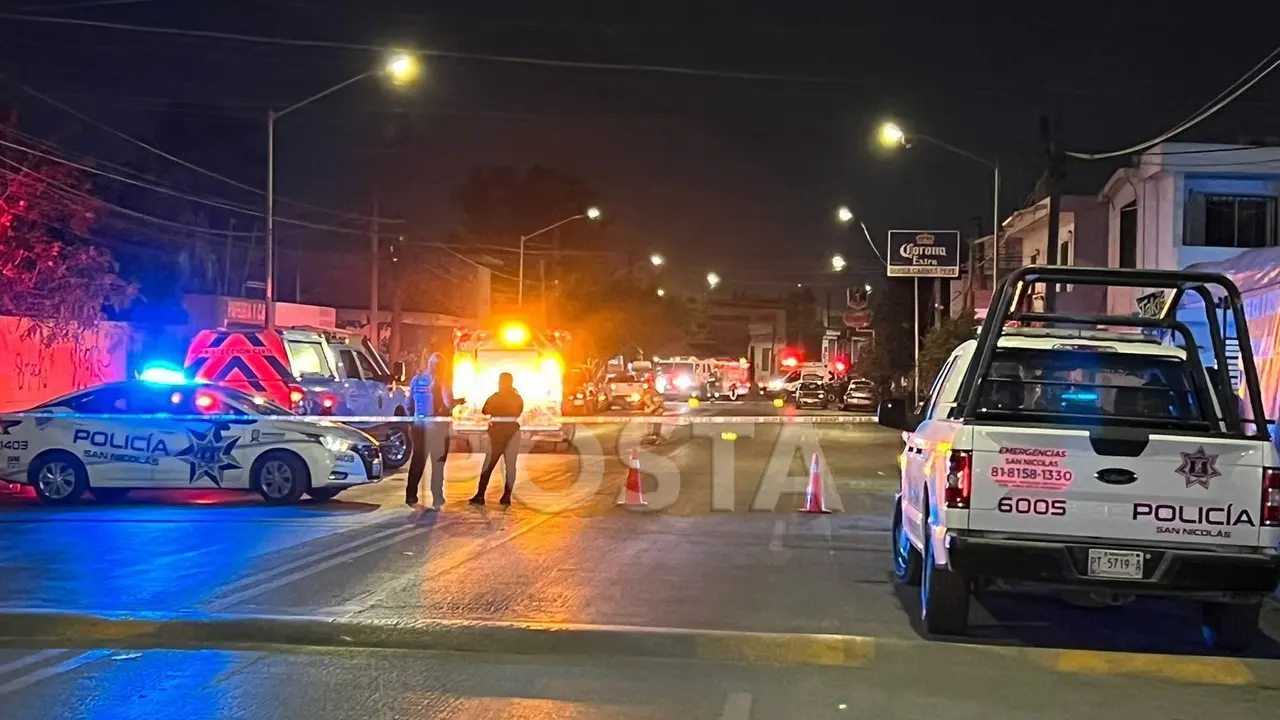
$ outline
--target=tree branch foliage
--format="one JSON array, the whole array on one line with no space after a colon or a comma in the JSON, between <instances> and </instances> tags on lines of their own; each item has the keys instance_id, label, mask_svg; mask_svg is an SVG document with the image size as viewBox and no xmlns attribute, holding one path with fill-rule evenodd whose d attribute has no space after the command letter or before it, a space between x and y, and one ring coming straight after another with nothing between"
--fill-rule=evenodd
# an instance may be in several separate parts
<instances>
[{"instance_id":1,"label":"tree branch foliage","mask_svg":"<svg viewBox=\"0 0 1280 720\"><path fill-rule=\"evenodd\" d=\"M38 335L48 344L75 339L100 321L104 305L121 308L134 298L135 288L118 277L118 267L109 251L82 239L98 221L98 203L93 199L92 188L82 172L68 166L26 158L7 157L0 178L0 314L31 318L27 333L31 337Z\"/></svg>"}]
</instances>

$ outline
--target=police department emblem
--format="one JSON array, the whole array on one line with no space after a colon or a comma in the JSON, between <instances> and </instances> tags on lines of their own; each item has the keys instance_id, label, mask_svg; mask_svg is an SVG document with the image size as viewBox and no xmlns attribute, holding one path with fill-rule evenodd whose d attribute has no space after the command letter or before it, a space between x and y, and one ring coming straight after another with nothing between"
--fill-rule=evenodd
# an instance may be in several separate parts
<instances>
[{"instance_id":1,"label":"police department emblem","mask_svg":"<svg viewBox=\"0 0 1280 720\"><path fill-rule=\"evenodd\" d=\"M1216 467L1216 462L1219 456L1207 454L1202 446L1193 453L1180 452L1182 460L1176 472L1184 478L1188 488L1198 485L1208 490L1210 479L1221 476Z\"/></svg>"},{"instance_id":2,"label":"police department emblem","mask_svg":"<svg viewBox=\"0 0 1280 720\"><path fill-rule=\"evenodd\" d=\"M223 475L225 471L243 468L231 455L240 438L236 436L224 440L221 428L215 426L205 432L186 429L191 443L173 456L189 465L189 483L193 484L207 478L217 487L222 488Z\"/></svg>"}]
</instances>

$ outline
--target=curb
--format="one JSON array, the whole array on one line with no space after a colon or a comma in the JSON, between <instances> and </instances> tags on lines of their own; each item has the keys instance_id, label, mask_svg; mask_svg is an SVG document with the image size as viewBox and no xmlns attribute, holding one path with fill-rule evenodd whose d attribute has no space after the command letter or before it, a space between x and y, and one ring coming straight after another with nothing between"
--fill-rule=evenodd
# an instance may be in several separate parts
<instances>
[{"instance_id":1,"label":"curb","mask_svg":"<svg viewBox=\"0 0 1280 720\"><path fill-rule=\"evenodd\" d=\"M1182 683L1280 688L1280 660L1017 647L827 634L775 633L624 626L439 620L362 620L285 616L196 614L106 614L10 610L0 611L0 644L66 648L108 647L126 649L257 646L261 645L469 652L526 655L613 656L799 666L868 667L914 674L935 664L941 670L985 662L1011 673L1030 664L1053 672L1149 678Z\"/></svg>"}]
</instances>

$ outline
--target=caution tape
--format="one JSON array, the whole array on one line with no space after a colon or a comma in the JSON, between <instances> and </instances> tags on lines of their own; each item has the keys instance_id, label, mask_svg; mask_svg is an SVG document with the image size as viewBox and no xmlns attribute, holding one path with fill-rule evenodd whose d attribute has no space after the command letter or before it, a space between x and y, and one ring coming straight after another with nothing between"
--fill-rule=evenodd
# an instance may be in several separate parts
<instances>
[{"instance_id":1,"label":"caution tape","mask_svg":"<svg viewBox=\"0 0 1280 720\"><path fill-rule=\"evenodd\" d=\"M237 424L273 421L355 425L416 424L451 423L459 432L471 429L483 430L490 422L519 422L519 418L502 416L481 419L441 417L372 416L203 414L112 414L20 412L1 415L4 419L63 420L79 420L113 422L163 421L168 422L207 422ZM784 415L720 416L688 415L655 415L649 416L564 416L522 424L523 431L556 430L565 425L590 425L635 424L682 426L701 425L752 424L803 425L812 424L835 425L875 423L876 417L868 415L826 415L818 416Z\"/></svg>"}]
</instances>

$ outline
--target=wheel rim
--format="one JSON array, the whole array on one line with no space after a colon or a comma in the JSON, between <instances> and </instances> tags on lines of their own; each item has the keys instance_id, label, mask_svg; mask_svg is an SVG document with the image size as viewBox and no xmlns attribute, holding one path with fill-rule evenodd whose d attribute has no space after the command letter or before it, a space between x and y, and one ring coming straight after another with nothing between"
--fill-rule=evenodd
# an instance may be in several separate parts
<instances>
[{"instance_id":1,"label":"wheel rim","mask_svg":"<svg viewBox=\"0 0 1280 720\"><path fill-rule=\"evenodd\" d=\"M46 464L42 467L38 476L38 483L42 493L47 497L57 500L66 498L75 488L75 471L66 463L54 461Z\"/></svg>"},{"instance_id":2,"label":"wheel rim","mask_svg":"<svg viewBox=\"0 0 1280 720\"><path fill-rule=\"evenodd\" d=\"M895 551L894 556L895 570L899 576L905 576L907 567L907 563L909 540L903 530L903 525L899 516L895 521L894 529Z\"/></svg>"},{"instance_id":3,"label":"wheel rim","mask_svg":"<svg viewBox=\"0 0 1280 720\"><path fill-rule=\"evenodd\" d=\"M930 539L927 533L923 543L922 562L921 603L921 617L927 616L928 600L930 593L932 560L931 556L932 552Z\"/></svg>"},{"instance_id":4,"label":"wheel rim","mask_svg":"<svg viewBox=\"0 0 1280 720\"><path fill-rule=\"evenodd\" d=\"M270 497L275 498L285 497L292 491L294 484L293 472L285 462L277 460L269 460L261 468L260 483L262 491Z\"/></svg>"},{"instance_id":5,"label":"wheel rim","mask_svg":"<svg viewBox=\"0 0 1280 720\"><path fill-rule=\"evenodd\" d=\"M388 435L385 442L384 453L388 462L395 463L400 461L405 457L407 445L405 432L396 430Z\"/></svg>"}]
</instances>

